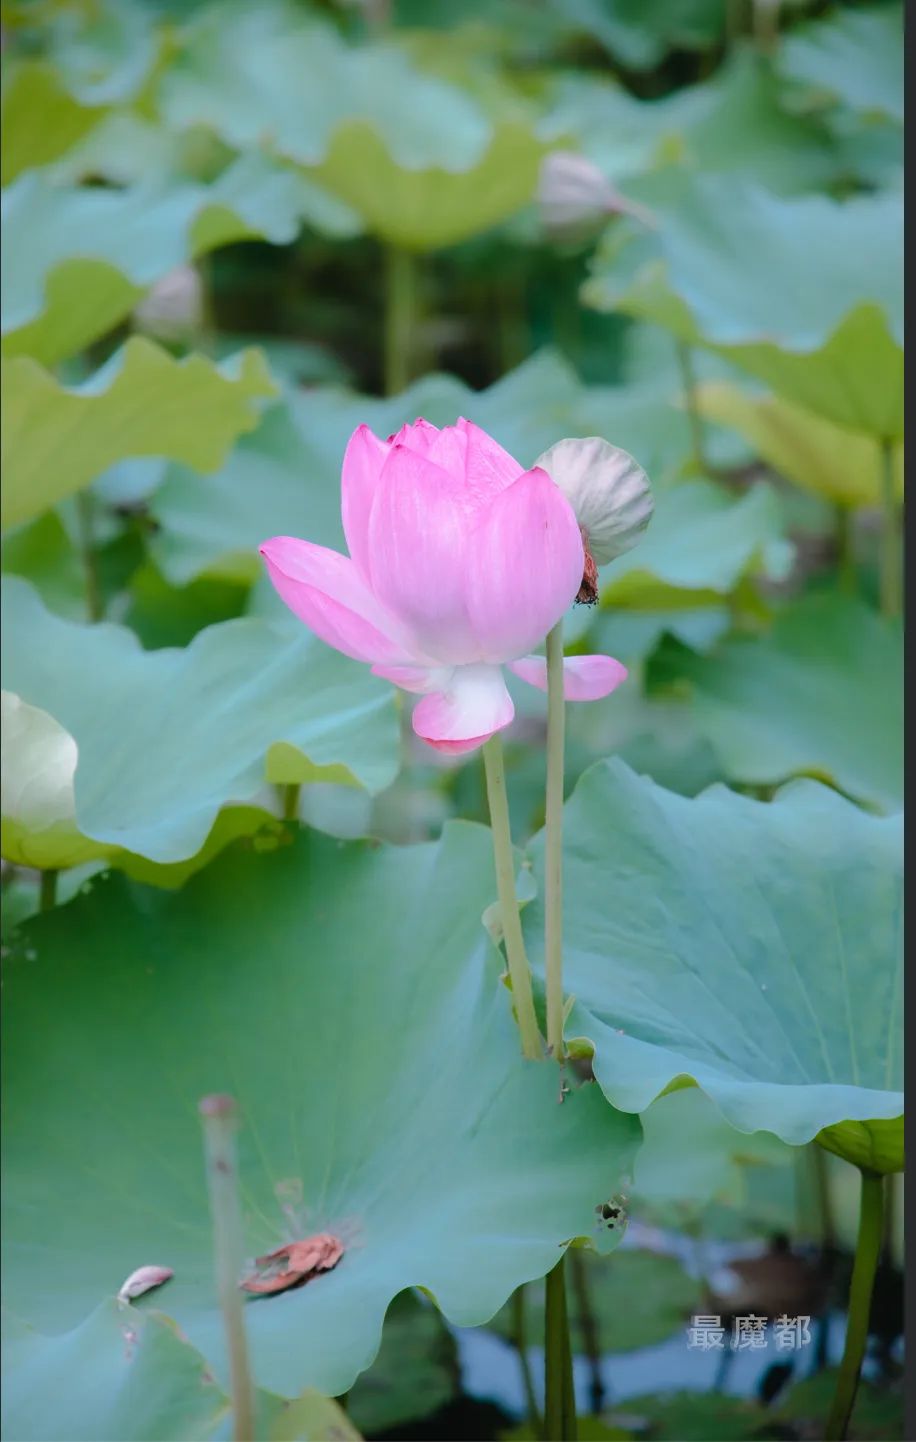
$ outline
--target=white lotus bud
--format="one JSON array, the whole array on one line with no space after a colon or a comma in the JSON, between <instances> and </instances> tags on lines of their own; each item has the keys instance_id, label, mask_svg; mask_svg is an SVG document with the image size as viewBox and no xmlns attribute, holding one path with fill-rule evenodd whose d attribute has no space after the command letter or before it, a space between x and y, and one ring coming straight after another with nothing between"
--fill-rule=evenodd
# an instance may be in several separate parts
<instances>
[{"instance_id":1,"label":"white lotus bud","mask_svg":"<svg viewBox=\"0 0 916 1442\"><path fill-rule=\"evenodd\" d=\"M586 560L590 556L596 565L606 564L635 546L651 520L654 508L650 484L645 472L629 454L598 437L562 439L542 454L535 464L546 471L567 497L579 523L586 546Z\"/></svg>"},{"instance_id":2,"label":"white lotus bud","mask_svg":"<svg viewBox=\"0 0 916 1442\"><path fill-rule=\"evenodd\" d=\"M203 288L200 274L192 265L185 265L176 268L159 279L135 309L135 319L142 329L164 339L180 338L188 332L199 328L203 319Z\"/></svg>"},{"instance_id":3,"label":"white lotus bud","mask_svg":"<svg viewBox=\"0 0 916 1442\"><path fill-rule=\"evenodd\" d=\"M543 159L539 177L538 200L546 229L562 234L600 223L610 215L620 213L628 214L648 225L654 224L654 217L643 207L621 195L610 183L600 169L583 155L570 151L552 151Z\"/></svg>"}]
</instances>

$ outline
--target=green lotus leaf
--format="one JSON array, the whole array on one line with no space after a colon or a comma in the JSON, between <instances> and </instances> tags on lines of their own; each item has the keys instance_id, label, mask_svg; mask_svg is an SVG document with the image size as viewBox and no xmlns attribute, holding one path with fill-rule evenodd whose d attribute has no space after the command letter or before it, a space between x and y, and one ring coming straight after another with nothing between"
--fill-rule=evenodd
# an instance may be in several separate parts
<instances>
[{"instance_id":1,"label":"green lotus leaf","mask_svg":"<svg viewBox=\"0 0 916 1442\"><path fill-rule=\"evenodd\" d=\"M200 355L177 361L168 352L142 337L133 337L89 382L67 388L35 361L23 356L3 361L1 376L4 418L2 525L7 528L30 520L81 489L121 458L146 455L170 456L205 470L218 466L239 434L257 425L259 399L276 392L260 353L247 351L220 370Z\"/></svg>"},{"instance_id":2,"label":"green lotus leaf","mask_svg":"<svg viewBox=\"0 0 916 1442\"><path fill-rule=\"evenodd\" d=\"M729 778L749 784L774 785L797 773L807 773L828 780L861 802L892 811L901 805L903 784L902 647L901 630L859 602L830 593L808 597L782 612L766 638L733 637L710 656L697 656L681 648L660 653L653 678L688 686L697 728L711 740Z\"/></svg>"},{"instance_id":3,"label":"green lotus leaf","mask_svg":"<svg viewBox=\"0 0 916 1442\"><path fill-rule=\"evenodd\" d=\"M302 627L276 628L262 619L240 619L205 628L186 649L142 650L134 633L115 624L78 625L51 615L25 580L7 576L3 582L3 684L30 707L49 714L74 742L78 761L73 778L76 826L83 837L163 863L183 862L200 852L223 805L253 801L266 783L295 784L317 780L348 782L379 792L393 780L400 760L397 705L393 689L321 643ZM62 739L38 716L42 731L26 725L10 739L20 753L38 774L44 766L56 778L54 796L61 797ZM35 786L29 771L19 785Z\"/></svg>"},{"instance_id":4,"label":"green lotus leaf","mask_svg":"<svg viewBox=\"0 0 916 1442\"><path fill-rule=\"evenodd\" d=\"M700 1281L690 1277L676 1258L645 1250L624 1248L607 1258L586 1254L574 1257L574 1265L582 1268L600 1354L626 1352L663 1343L679 1328L686 1325L692 1313L702 1304ZM574 1353L588 1352L589 1344L583 1329L579 1293L571 1274L567 1281L571 1344ZM526 1328L529 1338L540 1340L544 1334L544 1292L541 1283L526 1290ZM492 1328L511 1340L514 1331L511 1310L507 1306L493 1319Z\"/></svg>"},{"instance_id":5,"label":"green lotus leaf","mask_svg":"<svg viewBox=\"0 0 916 1442\"><path fill-rule=\"evenodd\" d=\"M231 1090L241 1106L240 1179L246 1251L253 1256L313 1232L331 1231L346 1248L338 1267L301 1289L249 1301L245 1311L254 1374L262 1386L290 1396L309 1384L332 1396L345 1392L378 1351L387 1304L409 1285L421 1286L456 1326L481 1325L519 1285L545 1274L568 1240L583 1237L608 1250L618 1238L599 1231L594 1207L621 1189L638 1147L639 1123L609 1108L594 1085L574 1089L559 1106L557 1069L524 1062L498 963L480 919L495 892L490 834L485 828L455 822L438 843L404 848L342 844L312 832L267 857L228 852L177 893L142 888L116 875L25 927L5 964L6 1097L16 1099L6 1126L6 1283L9 1305L36 1327L73 1327L138 1265L152 1260L175 1271L168 1285L168 1312L222 1383L227 1369L212 1270L210 1228L196 1100L212 1090Z\"/></svg>"},{"instance_id":6,"label":"green lotus leaf","mask_svg":"<svg viewBox=\"0 0 916 1442\"><path fill-rule=\"evenodd\" d=\"M121 321L155 281L186 261L235 240L262 238L279 245L293 240L305 218L338 235L352 235L360 226L352 211L300 174L255 152L238 158L210 185L154 173L146 180L118 189L55 184L43 171L23 174L4 192L2 306L4 355L28 354L49 365L80 350Z\"/></svg>"},{"instance_id":7,"label":"green lotus leaf","mask_svg":"<svg viewBox=\"0 0 916 1442\"><path fill-rule=\"evenodd\" d=\"M626 67L641 70L651 70L663 60L669 50L702 50L713 47L727 30L726 6L723 0L619 0L611 7L599 0L559 0L559 9L566 19L599 42Z\"/></svg>"},{"instance_id":8,"label":"green lotus leaf","mask_svg":"<svg viewBox=\"0 0 916 1442\"><path fill-rule=\"evenodd\" d=\"M659 609L678 601L671 593L689 592L689 605L695 606L698 600L711 599L714 604L733 591L744 575L757 573L781 580L792 562L793 549L783 536L783 520L778 497L766 482L754 486L738 498L709 480L683 481L658 492L653 520L639 546L600 571L601 604L614 608L622 606Z\"/></svg>"},{"instance_id":9,"label":"green lotus leaf","mask_svg":"<svg viewBox=\"0 0 916 1442\"><path fill-rule=\"evenodd\" d=\"M415 1294L403 1293L391 1303L385 1318L381 1347L371 1367L359 1377L347 1397L347 1415L363 1433L375 1434L392 1430L428 1416L453 1400L460 1390L460 1364L455 1340L435 1307Z\"/></svg>"},{"instance_id":10,"label":"green lotus leaf","mask_svg":"<svg viewBox=\"0 0 916 1442\"><path fill-rule=\"evenodd\" d=\"M22 1442L182 1442L227 1437L231 1430L231 1402L210 1374L202 1356L187 1343L167 1314L110 1297L73 1330L48 1336L5 1312L3 1320L4 1386L2 1400L4 1431ZM256 1434L267 1442L322 1442L331 1435L343 1442L360 1436L336 1403L312 1389L290 1401L260 1390L256 1395Z\"/></svg>"},{"instance_id":11,"label":"green lotus leaf","mask_svg":"<svg viewBox=\"0 0 916 1442\"><path fill-rule=\"evenodd\" d=\"M907 1429L903 1388L898 1384L882 1385L862 1378L857 1389L850 1427L851 1435L861 1442L883 1442L889 1438L903 1438ZM826 1368L795 1382L769 1415L776 1424L787 1424L794 1430L817 1433L824 1426L838 1383L838 1372L833 1368Z\"/></svg>"},{"instance_id":12,"label":"green lotus leaf","mask_svg":"<svg viewBox=\"0 0 916 1442\"><path fill-rule=\"evenodd\" d=\"M825 18L794 28L783 40L775 59L779 72L798 87L796 102L809 110L837 104L872 119L883 117L902 124L904 116L903 7L894 3L873 6L862 10L837 10Z\"/></svg>"},{"instance_id":13,"label":"green lotus leaf","mask_svg":"<svg viewBox=\"0 0 916 1442\"><path fill-rule=\"evenodd\" d=\"M871 437L852 433L778 395L754 396L728 383L707 383L698 390L698 403L703 415L718 423L736 428L754 447L759 456L776 471L811 492L847 507L881 504L883 460L879 443ZM895 447L896 486L900 497L903 493L903 444Z\"/></svg>"},{"instance_id":14,"label":"green lotus leaf","mask_svg":"<svg viewBox=\"0 0 916 1442\"><path fill-rule=\"evenodd\" d=\"M530 464L558 437L575 429L573 411L584 390L569 366L553 353L541 352L483 392L474 392L452 375L429 374L399 396L385 400L334 387L287 393L281 402L266 412L257 431L243 438L219 472L202 477L182 466L169 467L149 506L159 526L150 548L157 565L173 584L182 585L204 574L249 584L263 571L256 547L270 534L295 534L340 549L344 548L340 520L340 469L345 447L354 429L364 422L383 438L420 415L437 425L453 424L462 413L482 426L524 464Z\"/></svg>"},{"instance_id":15,"label":"green lotus leaf","mask_svg":"<svg viewBox=\"0 0 916 1442\"><path fill-rule=\"evenodd\" d=\"M4 79L0 111L2 141L0 145L0 178L4 187L25 170L45 165L55 160L89 133L105 113L104 109L81 105L65 88L57 71L43 60L25 60L11 66Z\"/></svg>"},{"instance_id":16,"label":"green lotus leaf","mask_svg":"<svg viewBox=\"0 0 916 1442\"><path fill-rule=\"evenodd\" d=\"M576 999L565 1032L594 1048L592 1069L609 1102L625 1110L642 1111L666 1090L694 1083L706 1092L728 1122L742 1132L769 1131L794 1146L841 1122L890 1121L902 1115L901 975L901 819L872 817L827 787L805 780L786 787L767 805L717 786L690 800L666 791L615 761L595 765L583 776L565 809L565 990ZM530 846L539 893L522 915L532 965L539 969L543 956L543 833Z\"/></svg>"},{"instance_id":17,"label":"green lotus leaf","mask_svg":"<svg viewBox=\"0 0 916 1442\"><path fill-rule=\"evenodd\" d=\"M707 1392L684 1391L658 1391L642 1396L628 1397L619 1410L621 1420L636 1421L640 1435L675 1438L680 1442L752 1442L771 1424L771 1414L757 1403L712 1390ZM618 1409L611 1409L608 1420L613 1424Z\"/></svg>"},{"instance_id":18,"label":"green lotus leaf","mask_svg":"<svg viewBox=\"0 0 916 1442\"><path fill-rule=\"evenodd\" d=\"M23 7L25 12L18 19L25 25L27 42L37 46L55 68L68 92L86 106L120 103L136 97L157 58L159 44L150 10L136 0L94 0L91 6L53 6L39 9L32 17L27 13L37 7Z\"/></svg>"},{"instance_id":19,"label":"green lotus leaf","mask_svg":"<svg viewBox=\"0 0 916 1442\"><path fill-rule=\"evenodd\" d=\"M901 243L901 195L893 193L860 197L842 203L817 195L785 199L729 177L669 172L634 186L634 197L655 209L658 226L650 231L625 221L609 227L583 291L584 300L601 310L620 310L664 326L686 343L708 346L789 399L846 428L889 439L902 436ZM860 258L867 253L872 261L863 271Z\"/></svg>"}]
</instances>

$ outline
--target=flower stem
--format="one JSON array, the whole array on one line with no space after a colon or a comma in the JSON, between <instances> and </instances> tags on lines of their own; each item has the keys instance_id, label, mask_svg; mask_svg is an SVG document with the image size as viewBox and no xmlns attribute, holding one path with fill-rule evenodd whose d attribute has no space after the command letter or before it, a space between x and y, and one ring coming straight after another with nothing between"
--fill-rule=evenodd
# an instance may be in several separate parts
<instances>
[{"instance_id":1,"label":"flower stem","mask_svg":"<svg viewBox=\"0 0 916 1442\"><path fill-rule=\"evenodd\" d=\"M545 1424L544 1435L547 1442L574 1442L577 1437L576 1414L565 1283L565 1256L546 1276L545 1341Z\"/></svg>"},{"instance_id":2,"label":"flower stem","mask_svg":"<svg viewBox=\"0 0 916 1442\"><path fill-rule=\"evenodd\" d=\"M75 500L79 552L84 574L86 608L89 621L94 623L102 619L104 612L95 546L94 529L95 506L92 494L85 489L77 493Z\"/></svg>"},{"instance_id":3,"label":"flower stem","mask_svg":"<svg viewBox=\"0 0 916 1442\"><path fill-rule=\"evenodd\" d=\"M233 1442L253 1442L253 1394L239 1280L242 1264L242 1229L238 1198L236 1145L237 1109L233 1098L223 1095L210 1095L199 1101L199 1112L202 1119L213 1231L217 1288L228 1347L233 1415Z\"/></svg>"},{"instance_id":4,"label":"flower stem","mask_svg":"<svg viewBox=\"0 0 916 1442\"><path fill-rule=\"evenodd\" d=\"M856 1395L867 1339L873 1285L883 1236L884 1182L880 1174L862 1168L859 1224L849 1298L845 1345L832 1404L824 1432L825 1442L842 1442L846 1437Z\"/></svg>"},{"instance_id":5,"label":"flower stem","mask_svg":"<svg viewBox=\"0 0 916 1442\"><path fill-rule=\"evenodd\" d=\"M562 931L563 927L562 894L562 837L564 790L565 705L564 696L562 620L549 633L546 640L548 698L547 757L545 850L545 962L547 1037L548 1050L561 1064L564 1059L563 1023Z\"/></svg>"},{"instance_id":6,"label":"flower stem","mask_svg":"<svg viewBox=\"0 0 916 1442\"><path fill-rule=\"evenodd\" d=\"M584 1351L589 1364L590 1378L590 1395L589 1400L590 1412L597 1416L603 1411L605 1390L601 1372L601 1353L599 1332L591 1295L583 1249L571 1248L568 1255L572 1286Z\"/></svg>"},{"instance_id":7,"label":"flower stem","mask_svg":"<svg viewBox=\"0 0 916 1442\"><path fill-rule=\"evenodd\" d=\"M384 386L386 394L393 395L406 389L411 377L410 365L415 317L416 283L415 266L413 254L402 247L391 244L385 247L385 322L384 345Z\"/></svg>"},{"instance_id":8,"label":"flower stem","mask_svg":"<svg viewBox=\"0 0 916 1442\"><path fill-rule=\"evenodd\" d=\"M881 490L883 513L883 524L880 566L880 597L882 614L891 617L899 616L902 609L902 567L900 521L900 510L895 493L894 474L894 447L892 441L884 439L880 443L881 467Z\"/></svg>"},{"instance_id":9,"label":"flower stem","mask_svg":"<svg viewBox=\"0 0 916 1442\"><path fill-rule=\"evenodd\" d=\"M537 1435L542 1434L543 1424L538 1406L527 1348L526 1307L526 1292L523 1284L514 1291L511 1301L511 1308L513 1341L517 1352L526 1401L527 1419L533 1432Z\"/></svg>"},{"instance_id":10,"label":"flower stem","mask_svg":"<svg viewBox=\"0 0 916 1442\"><path fill-rule=\"evenodd\" d=\"M41 871L40 876L39 910L43 912L52 909L56 903L58 869L49 868Z\"/></svg>"},{"instance_id":11,"label":"flower stem","mask_svg":"<svg viewBox=\"0 0 916 1442\"><path fill-rule=\"evenodd\" d=\"M696 473L703 475L708 471L705 454L703 423L698 404L697 385L692 350L685 342L676 341L677 354L690 430L693 467Z\"/></svg>"},{"instance_id":12,"label":"flower stem","mask_svg":"<svg viewBox=\"0 0 916 1442\"><path fill-rule=\"evenodd\" d=\"M534 1006L530 969L524 944L515 884L515 868L513 856L502 744L497 732L483 746L487 791L493 840L498 896L509 973L524 1057L539 1060L544 1054Z\"/></svg>"}]
</instances>

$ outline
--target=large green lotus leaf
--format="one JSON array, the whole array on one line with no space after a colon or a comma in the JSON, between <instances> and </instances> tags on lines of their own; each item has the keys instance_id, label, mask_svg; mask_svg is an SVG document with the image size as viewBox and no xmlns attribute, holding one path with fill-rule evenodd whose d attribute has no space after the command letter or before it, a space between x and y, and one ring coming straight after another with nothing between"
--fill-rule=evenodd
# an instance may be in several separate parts
<instances>
[{"instance_id":1,"label":"large green lotus leaf","mask_svg":"<svg viewBox=\"0 0 916 1442\"><path fill-rule=\"evenodd\" d=\"M769 638L733 637L713 655L701 656L672 647L657 658L654 678L689 686L697 728L712 741L730 779L751 784L774 785L799 772L822 777L864 803L892 810L903 804L903 714L902 636L898 627L852 599L827 593L806 598L779 614Z\"/></svg>"},{"instance_id":2,"label":"large green lotus leaf","mask_svg":"<svg viewBox=\"0 0 916 1442\"><path fill-rule=\"evenodd\" d=\"M752 395L731 384L713 382L698 388L698 403L703 415L718 423L735 428L752 444L761 458L776 471L811 492L845 506L877 505L881 503L883 460L879 443L873 438L852 433L778 395ZM903 496L903 444L896 446L894 460L898 493Z\"/></svg>"},{"instance_id":3,"label":"large green lotus leaf","mask_svg":"<svg viewBox=\"0 0 916 1442\"><path fill-rule=\"evenodd\" d=\"M231 1432L231 1400L210 1374L202 1356L183 1339L169 1316L152 1308L139 1308L110 1296L73 1330L55 1335L42 1334L18 1318L3 1314L3 1421L5 1433L19 1442L183 1442L228 1437ZM263 1391L255 1393L256 1436L267 1442L326 1442L326 1438L359 1439L359 1435L335 1402L310 1389L291 1401Z\"/></svg>"},{"instance_id":4,"label":"large green lotus leaf","mask_svg":"<svg viewBox=\"0 0 916 1442\"><path fill-rule=\"evenodd\" d=\"M270 534L295 534L340 549L343 545L340 517L340 467L347 441L355 428L364 422L383 438L421 415L436 425L453 424L461 413L480 424L526 466L560 436L574 429L573 412L584 390L567 363L545 350L483 392L474 392L455 377L439 374L427 375L399 396L388 399L362 396L335 386L290 394L265 414L258 429L241 441L220 472L202 477L183 467L169 467L150 505L159 528L150 549L162 572L175 584L184 584L204 573L249 584L263 571L256 547Z\"/></svg>"},{"instance_id":5,"label":"large green lotus leaf","mask_svg":"<svg viewBox=\"0 0 916 1442\"><path fill-rule=\"evenodd\" d=\"M838 9L825 18L794 28L783 40L775 61L780 73L799 87L798 102L810 109L838 103L869 118L886 118L902 123L904 116L903 11L901 4L875 5L866 9Z\"/></svg>"},{"instance_id":6,"label":"large green lotus leaf","mask_svg":"<svg viewBox=\"0 0 916 1442\"><path fill-rule=\"evenodd\" d=\"M75 98L87 106L120 103L136 97L156 60L159 44L150 9L137 0L94 0L90 6L53 5L46 7L26 7L19 19L27 28L27 40L37 44L59 74L62 83ZM37 11L33 19L28 13L29 8Z\"/></svg>"},{"instance_id":7,"label":"large green lotus leaf","mask_svg":"<svg viewBox=\"0 0 916 1442\"><path fill-rule=\"evenodd\" d=\"M88 134L104 114L104 109L82 106L64 87L57 71L44 61L28 60L12 65L4 78L0 112L0 136L0 179L5 186L24 170L49 164Z\"/></svg>"},{"instance_id":8,"label":"large green lotus leaf","mask_svg":"<svg viewBox=\"0 0 916 1442\"><path fill-rule=\"evenodd\" d=\"M635 185L633 195L656 210L657 227L651 231L625 220L609 227L583 291L584 300L601 310L621 310L664 326L685 342L709 346L790 399L847 428L893 439L902 435L901 195L893 193L860 197L842 203L817 195L785 199L729 177L670 171Z\"/></svg>"},{"instance_id":9,"label":"large green lotus leaf","mask_svg":"<svg viewBox=\"0 0 916 1442\"><path fill-rule=\"evenodd\" d=\"M791 564L793 550L783 537L783 520L778 497L767 483L758 483L737 499L723 488L703 479L678 483L659 493L651 525L639 546L606 567L600 573L601 604L614 608L624 606L660 609L666 604L677 604L676 592L688 592L691 606L710 598L714 604L733 591L744 575L756 573L782 579Z\"/></svg>"},{"instance_id":10,"label":"large green lotus leaf","mask_svg":"<svg viewBox=\"0 0 916 1442\"><path fill-rule=\"evenodd\" d=\"M606 1249L618 1239L599 1230L594 1208L623 1186L639 1143L639 1122L608 1108L598 1088L586 1084L560 1100L556 1068L526 1063L481 917L495 893L490 835L485 828L456 822L438 843L406 848L342 844L309 831L269 857L227 852L179 892L153 891L114 875L84 896L29 923L5 964L4 1058L15 1106L6 1125L6 1282L10 1307L39 1327L72 1327L136 1266L154 1260L175 1270L167 1289L169 1313L223 1381L226 1361L212 1275L209 1215L195 1103L204 1092L231 1091L241 1108L240 1183L247 1252L253 1256L318 1230L338 1234L346 1249L338 1268L300 1290L253 1300L245 1308L254 1372L261 1385L289 1396L308 1384L337 1396L373 1361L390 1299L413 1284L428 1290L452 1324L478 1326L497 1311L517 1285L545 1274L567 1240L584 1236Z\"/></svg>"},{"instance_id":11,"label":"large green lotus leaf","mask_svg":"<svg viewBox=\"0 0 916 1442\"><path fill-rule=\"evenodd\" d=\"M901 819L873 817L818 782L795 782L766 804L717 786L690 800L667 791L615 760L594 765L582 778L565 809L565 990L576 999L565 1032L594 1048L593 1071L610 1102L625 1110L642 1111L666 1089L697 1083L732 1125L742 1132L768 1131L797 1146L838 1122L898 1119L903 1112L901 1024ZM523 910L523 923L533 966L541 968L543 955L543 833L530 846L539 895Z\"/></svg>"},{"instance_id":12,"label":"large green lotus leaf","mask_svg":"<svg viewBox=\"0 0 916 1442\"><path fill-rule=\"evenodd\" d=\"M623 1248L607 1259L583 1253L581 1261L600 1354L630 1351L662 1343L687 1322L702 1301L701 1283L687 1274L678 1259L646 1250ZM588 1352L590 1346L583 1328L578 1291L567 1265L567 1284L571 1342L574 1353ZM541 1339L544 1333L544 1292L541 1283L526 1289L526 1326L529 1337ZM492 1327L510 1340L514 1332L511 1310L507 1307L494 1318Z\"/></svg>"},{"instance_id":13,"label":"large green lotus leaf","mask_svg":"<svg viewBox=\"0 0 916 1442\"><path fill-rule=\"evenodd\" d=\"M56 184L43 172L26 172L4 192L2 298L3 354L27 354L50 364L78 351L122 321L152 283L189 259L234 241L258 238L285 245L294 239L304 217L324 226L333 234L352 235L360 226L352 211L301 175L255 152L238 158L210 185L153 173L148 180L117 189Z\"/></svg>"},{"instance_id":14,"label":"large green lotus leaf","mask_svg":"<svg viewBox=\"0 0 916 1442\"><path fill-rule=\"evenodd\" d=\"M663 60L669 49L702 50L713 47L727 30L726 0L615 0L613 7L599 0L557 0L557 8L567 20L595 39L628 68L650 71Z\"/></svg>"},{"instance_id":15,"label":"large green lotus leaf","mask_svg":"<svg viewBox=\"0 0 916 1442\"><path fill-rule=\"evenodd\" d=\"M245 352L221 370L203 356L193 355L179 362L157 344L136 336L86 383L68 388L35 361L23 356L2 362L2 397L4 414L2 523L5 528L31 520L81 489L121 458L146 455L169 456L208 471L218 466L237 437L257 424L259 398L275 394L275 386L258 351Z\"/></svg>"},{"instance_id":16,"label":"large green lotus leaf","mask_svg":"<svg viewBox=\"0 0 916 1442\"><path fill-rule=\"evenodd\" d=\"M5 1435L20 1442L139 1442L181 1442L207 1437L230 1405L224 1391L213 1381L200 1354L181 1339L167 1317L151 1309L141 1309L111 1297L102 1303L75 1329L56 1335L45 1335L15 1318L4 1316L2 1413Z\"/></svg>"},{"instance_id":17,"label":"large green lotus leaf","mask_svg":"<svg viewBox=\"0 0 916 1442\"><path fill-rule=\"evenodd\" d=\"M84 837L165 863L187 860L202 848L222 805L252 801L267 781L285 785L317 780L348 782L379 792L395 778L399 757L397 703L392 688L324 645L303 627L281 628L250 617L203 629L187 649L142 650L134 634L121 625L78 625L51 615L25 580L9 576L3 580L3 684L30 707L49 714L75 742L79 760L73 777L76 825ZM20 743L39 765L50 738L24 727ZM47 765L54 771L62 764L58 749L51 748Z\"/></svg>"}]
</instances>

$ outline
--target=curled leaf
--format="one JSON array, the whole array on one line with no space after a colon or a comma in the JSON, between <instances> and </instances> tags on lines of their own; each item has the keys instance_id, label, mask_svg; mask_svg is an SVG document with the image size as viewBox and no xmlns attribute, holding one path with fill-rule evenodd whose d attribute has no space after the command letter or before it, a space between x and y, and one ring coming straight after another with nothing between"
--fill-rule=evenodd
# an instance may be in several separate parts
<instances>
[{"instance_id":1,"label":"curled leaf","mask_svg":"<svg viewBox=\"0 0 916 1442\"><path fill-rule=\"evenodd\" d=\"M256 1295L269 1295L303 1285L319 1274L334 1269L344 1252L343 1244L329 1233L321 1233L300 1241L286 1244L265 1255L255 1259L255 1270L240 1282L241 1289Z\"/></svg>"}]
</instances>

